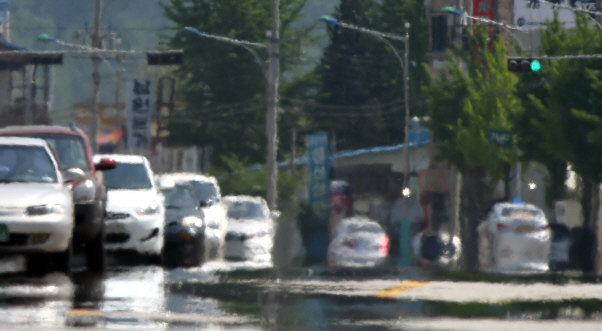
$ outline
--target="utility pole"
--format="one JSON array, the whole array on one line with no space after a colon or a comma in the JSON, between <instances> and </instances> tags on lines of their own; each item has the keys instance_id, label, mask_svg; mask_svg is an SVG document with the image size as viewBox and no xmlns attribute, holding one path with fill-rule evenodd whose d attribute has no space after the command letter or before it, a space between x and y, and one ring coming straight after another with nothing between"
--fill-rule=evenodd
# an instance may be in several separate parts
<instances>
[{"instance_id":1,"label":"utility pole","mask_svg":"<svg viewBox=\"0 0 602 331\"><path fill-rule=\"evenodd\" d=\"M93 72L92 76L93 80L93 97L91 111L91 124L90 128L91 142L93 153L98 151L97 141L98 121L98 109L100 86L100 65L101 59L98 54L92 54ZM101 21L102 15L102 0L95 0L95 3L92 41L91 45L93 48L102 49Z\"/></svg>"},{"instance_id":2,"label":"utility pole","mask_svg":"<svg viewBox=\"0 0 602 331\"><path fill-rule=\"evenodd\" d=\"M403 74L404 94L405 121L404 126L404 141L402 153L404 171L401 201L402 203L402 220L400 226L401 230L400 237L400 241L399 245L400 249L399 266L409 266L410 262L410 243L411 239L408 215L408 200L410 193L408 186L410 170L409 150L409 127L410 117L409 94L409 40L409 30L410 26L408 22L405 23L406 32L404 44L405 48L404 53Z\"/></svg>"},{"instance_id":3,"label":"utility pole","mask_svg":"<svg viewBox=\"0 0 602 331\"><path fill-rule=\"evenodd\" d=\"M34 72L33 65L30 64L25 67L24 78L25 76L25 103L26 101L24 116L24 121L26 125L30 125L34 124L33 114L32 109L33 86Z\"/></svg>"},{"instance_id":4,"label":"utility pole","mask_svg":"<svg viewBox=\"0 0 602 331\"><path fill-rule=\"evenodd\" d=\"M291 153L290 172L293 173L295 172L296 146L297 131L296 127L292 127L291 138Z\"/></svg>"},{"instance_id":5,"label":"utility pole","mask_svg":"<svg viewBox=\"0 0 602 331\"><path fill-rule=\"evenodd\" d=\"M121 100L121 78L122 80L121 73L122 69L121 68L122 59L120 55L117 55L116 58L117 65L115 83L115 106L117 121L118 130L122 129L125 123L124 122L125 114L122 114L120 106Z\"/></svg>"},{"instance_id":6,"label":"utility pole","mask_svg":"<svg viewBox=\"0 0 602 331\"><path fill-rule=\"evenodd\" d=\"M279 77L280 73L279 28L280 23L279 0L272 0L272 30L270 36L271 40L269 50L268 76L267 97L267 114L266 119L267 141L267 170L268 174L267 189L267 202L270 209L273 210L277 209L277 181L278 175L277 162L277 153L278 135L277 128L278 94Z\"/></svg>"}]
</instances>

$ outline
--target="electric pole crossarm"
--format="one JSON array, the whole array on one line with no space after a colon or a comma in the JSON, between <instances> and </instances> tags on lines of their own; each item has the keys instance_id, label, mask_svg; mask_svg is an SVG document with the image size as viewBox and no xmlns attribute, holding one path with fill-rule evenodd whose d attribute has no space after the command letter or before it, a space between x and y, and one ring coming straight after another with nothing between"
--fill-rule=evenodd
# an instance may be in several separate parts
<instances>
[{"instance_id":1,"label":"electric pole crossarm","mask_svg":"<svg viewBox=\"0 0 602 331\"><path fill-rule=\"evenodd\" d=\"M382 38L386 38L394 40L405 41L403 42L407 41L407 36L401 36L393 34L385 33L365 28L352 25L347 23L342 22L338 22L340 26L346 28L373 35L374 36Z\"/></svg>"}]
</instances>

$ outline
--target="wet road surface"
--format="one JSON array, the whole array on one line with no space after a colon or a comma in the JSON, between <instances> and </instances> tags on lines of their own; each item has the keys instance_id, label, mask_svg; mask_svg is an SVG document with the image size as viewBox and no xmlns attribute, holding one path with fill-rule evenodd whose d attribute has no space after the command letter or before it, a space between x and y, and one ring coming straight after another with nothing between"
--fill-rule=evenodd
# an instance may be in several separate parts
<instances>
[{"instance_id":1,"label":"wet road surface","mask_svg":"<svg viewBox=\"0 0 602 331\"><path fill-rule=\"evenodd\" d=\"M569 285L553 287L540 284L536 287L565 293L552 300L539 300L523 290L524 284L455 283L423 279L414 274L411 281L398 275L368 274L350 276L333 273L312 273L313 268L294 275L277 274L266 265L247 263L210 262L199 268L169 270L150 265L112 266L104 277L98 277L84 270L76 271L71 278L59 273L34 278L20 274L21 261L0 261L0 270L5 271L0 277L0 330L26 330L33 329L56 330L92 329L171 330L463 330L505 330L509 329L534 330L598 330L602 316L602 296L597 297L602 285L586 284L589 295L584 297L581 287ZM495 297L494 292L511 293L519 296L508 300L485 300ZM462 299L461 292L470 294Z\"/></svg>"}]
</instances>

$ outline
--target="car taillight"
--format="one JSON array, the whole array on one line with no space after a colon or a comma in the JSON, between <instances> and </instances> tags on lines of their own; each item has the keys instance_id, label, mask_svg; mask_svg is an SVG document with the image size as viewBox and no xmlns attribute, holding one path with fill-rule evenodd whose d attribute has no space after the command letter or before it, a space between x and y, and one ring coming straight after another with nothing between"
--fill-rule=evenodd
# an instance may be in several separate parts
<instances>
[{"instance_id":1,"label":"car taillight","mask_svg":"<svg viewBox=\"0 0 602 331\"><path fill-rule=\"evenodd\" d=\"M354 248L357 244L356 240L349 238L345 238L343 241L343 245L350 248Z\"/></svg>"},{"instance_id":2,"label":"car taillight","mask_svg":"<svg viewBox=\"0 0 602 331\"><path fill-rule=\"evenodd\" d=\"M387 255L389 250L389 239L387 236L383 236L381 239L380 253L383 255Z\"/></svg>"},{"instance_id":3,"label":"car taillight","mask_svg":"<svg viewBox=\"0 0 602 331\"><path fill-rule=\"evenodd\" d=\"M510 227L507 225L501 223L497 223L497 230L501 232L502 231L506 231L510 230Z\"/></svg>"},{"instance_id":4,"label":"car taillight","mask_svg":"<svg viewBox=\"0 0 602 331\"><path fill-rule=\"evenodd\" d=\"M544 226L543 226L539 229L542 231L550 230L550 225L546 225Z\"/></svg>"}]
</instances>

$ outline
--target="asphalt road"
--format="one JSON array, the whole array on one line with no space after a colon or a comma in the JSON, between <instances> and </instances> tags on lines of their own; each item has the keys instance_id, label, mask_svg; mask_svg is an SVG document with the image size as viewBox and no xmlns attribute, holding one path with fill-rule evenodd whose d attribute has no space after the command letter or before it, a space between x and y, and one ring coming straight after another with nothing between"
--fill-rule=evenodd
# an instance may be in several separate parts
<instances>
[{"instance_id":1,"label":"asphalt road","mask_svg":"<svg viewBox=\"0 0 602 331\"><path fill-rule=\"evenodd\" d=\"M199 268L165 270L156 266L114 266L102 279L83 270L75 272L72 278L58 273L39 278L28 277L18 273L21 267L17 261L0 261L0 268L4 273L0 278L0 330L24 330L121 329L144 330L449 330L598 330L602 311L602 284L575 284L557 285L541 283L532 284L436 281L419 271L393 275L367 274L352 276L321 272L317 269L307 269L295 274L277 274L267 266L242 263L211 262Z\"/></svg>"}]
</instances>

